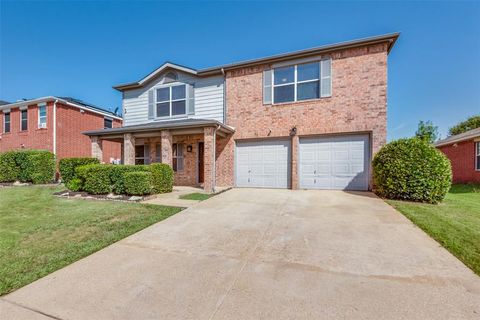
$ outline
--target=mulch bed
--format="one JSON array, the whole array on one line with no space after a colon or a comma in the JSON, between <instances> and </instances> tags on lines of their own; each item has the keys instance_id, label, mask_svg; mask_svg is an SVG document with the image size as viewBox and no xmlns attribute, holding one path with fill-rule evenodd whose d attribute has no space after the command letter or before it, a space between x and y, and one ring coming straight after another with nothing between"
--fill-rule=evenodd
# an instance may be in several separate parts
<instances>
[{"instance_id":1,"label":"mulch bed","mask_svg":"<svg viewBox=\"0 0 480 320\"><path fill-rule=\"evenodd\" d=\"M98 195L90 194L86 192L75 192L67 190L57 192L53 194L58 197L67 198L94 200L120 201L125 202L137 202L141 201L146 200L152 197L151 195L147 196L136 196L120 195L106 194Z\"/></svg>"}]
</instances>

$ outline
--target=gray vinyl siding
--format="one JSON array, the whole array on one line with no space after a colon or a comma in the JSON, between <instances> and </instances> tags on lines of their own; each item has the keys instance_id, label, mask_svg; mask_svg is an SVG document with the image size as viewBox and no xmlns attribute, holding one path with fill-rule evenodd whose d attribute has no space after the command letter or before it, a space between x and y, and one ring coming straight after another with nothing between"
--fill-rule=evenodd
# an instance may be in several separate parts
<instances>
[{"instance_id":1,"label":"gray vinyl siding","mask_svg":"<svg viewBox=\"0 0 480 320\"><path fill-rule=\"evenodd\" d=\"M178 82L192 84L194 85L194 92L195 114L187 116L190 118L205 119L211 119L224 122L224 80L222 76L218 76L205 78L198 78L177 71L178 77ZM140 89L128 90L123 93L123 99L122 104L124 112L124 126L143 124L154 121L162 121L160 120L153 120L148 118L148 91L162 84L163 77L161 76L152 81L146 86Z\"/></svg>"}]
</instances>

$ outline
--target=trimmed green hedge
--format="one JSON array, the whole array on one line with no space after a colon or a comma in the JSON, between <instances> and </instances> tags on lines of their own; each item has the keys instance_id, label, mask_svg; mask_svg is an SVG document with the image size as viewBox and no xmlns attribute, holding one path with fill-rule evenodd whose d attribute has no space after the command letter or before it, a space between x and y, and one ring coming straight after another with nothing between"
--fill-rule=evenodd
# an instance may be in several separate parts
<instances>
[{"instance_id":1,"label":"trimmed green hedge","mask_svg":"<svg viewBox=\"0 0 480 320\"><path fill-rule=\"evenodd\" d=\"M151 172L133 171L135 172L125 172L124 177L124 185L126 193L130 195L143 195L150 194L152 190L151 181L151 176L152 176Z\"/></svg>"},{"instance_id":2,"label":"trimmed green hedge","mask_svg":"<svg viewBox=\"0 0 480 320\"><path fill-rule=\"evenodd\" d=\"M172 192L173 188L174 176L174 171L169 165L160 163L155 163L148 166L152 175L151 179L152 183L153 191L155 193L165 193Z\"/></svg>"},{"instance_id":3,"label":"trimmed green hedge","mask_svg":"<svg viewBox=\"0 0 480 320\"><path fill-rule=\"evenodd\" d=\"M60 176L63 182L67 184L72 180L77 178L76 172L76 168L83 165L96 164L100 163L97 158L81 157L77 158L64 158L59 161L59 168Z\"/></svg>"},{"instance_id":4,"label":"trimmed green hedge","mask_svg":"<svg viewBox=\"0 0 480 320\"><path fill-rule=\"evenodd\" d=\"M84 165L76 167L76 176L78 179L74 178L66 183L66 187L73 191L85 191L94 194L103 194L111 192L118 194L134 194L127 190L126 181L127 173L138 172L148 173L149 179L149 183L148 194L152 193L164 193L173 191L173 170L169 165L156 163L149 165L114 165L94 164ZM141 192L146 192L142 185Z\"/></svg>"},{"instance_id":5,"label":"trimmed green hedge","mask_svg":"<svg viewBox=\"0 0 480 320\"><path fill-rule=\"evenodd\" d=\"M374 190L380 196L386 198L433 203L437 203L443 200L451 185L452 176L451 165L447 157L433 146L417 138L411 138L409 139L402 139L388 143L375 155L373 162Z\"/></svg>"},{"instance_id":6,"label":"trimmed green hedge","mask_svg":"<svg viewBox=\"0 0 480 320\"><path fill-rule=\"evenodd\" d=\"M148 165L113 165L110 174L110 178L112 186L112 191L116 194L122 194L126 193L125 184L125 174L129 172L145 172L149 170Z\"/></svg>"},{"instance_id":7,"label":"trimmed green hedge","mask_svg":"<svg viewBox=\"0 0 480 320\"><path fill-rule=\"evenodd\" d=\"M11 151L0 154L0 182L13 182L18 180L22 182L31 182L35 184L41 184L53 182L56 168L55 165L55 156L51 152L43 150L18 150L16 151Z\"/></svg>"},{"instance_id":8,"label":"trimmed green hedge","mask_svg":"<svg viewBox=\"0 0 480 320\"><path fill-rule=\"evenodd\" d=\"M106 194L111 192L111 187L110 174L112 166L113 165L91 164L89 165L80 166L76 168L76 173L79 179L81 180L82 190L92 194Z\"/></svg>"}]
</instances>

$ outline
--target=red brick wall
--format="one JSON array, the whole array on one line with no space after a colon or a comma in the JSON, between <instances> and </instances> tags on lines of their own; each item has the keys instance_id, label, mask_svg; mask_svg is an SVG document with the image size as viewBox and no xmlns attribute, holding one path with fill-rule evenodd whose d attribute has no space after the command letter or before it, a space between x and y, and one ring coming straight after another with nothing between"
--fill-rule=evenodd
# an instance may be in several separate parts
<instances>
[{"instance_id":1,"label":"red brick wall","mask_svg":"<svg viewBox=\"0 0 480 320\"><path fill-rule=\"evenodd\" d=\"M59 159L69 157L92 157L91 143L90 138L81 133L85 131L97 129L102 129L104 125L104 116L87 111L81 113L80 109L57 103L57 156ZM110 163L110 158L121 159L121 143L106 141L102 141L103 157L103 162ZM113 127L121 127L121 121L114 119L113 123Z\"/></svg>"},{"instance_id":2,"label":"red brick wall","mask_svg":"<svg viewBox=\"0 0 480 320\"><path fill-rule=\"evenodd\" d=\"M1 137L0 142L0 152L24 148L29 149L39 149L53 151L53 102L47 102L47 128L38 129L38 108L36 104L28 106L28 131L20 131L20 116L21 114L19 108L12 108L10 114L11 128L10 133L3 133L4 129L4 117L3 113L0 113L0 133Z\"/></svg>"},{"instance_id":3,"label":"red brick wall","mask_svg":"<svg viewBox=\"0 0 480 320\"><path fill-rule=\"evenodd\" d=\"M371 134L373 154L386 142L387 111L386 106L387 80L387 43L352 49L346 49L331 53L332 63L332 97L314 100L276 105L263 105L263 70L272 67L267 65L242 68L227 72L226 79L227 124L234 127L236 131L232 139L226 144L225 149L230 155L234 155L234 145L233 140L240 139L284 137L289 137L290 129L295 126L299 136L356 132L368 132ZM219 157L218 171L230 177L221 182L233 185L233 156ZM292 159L294 162L297 154L292 154ZM291 185L296 184L295 175Z\"/></svg>"},{"instance_id":4,"label":"red brick wall","mask_svg":"<svg viewBox=\"0 0 480 320\"><path fill-rule=\"evenodd\" d=\"M68 157L91 157L91 146L90 139L86 136L82 134L83 131L103 128L103 116L95 113L87 112L81 113L80 109L57 103L57 159ZM22 148L22 143L24 148L29 149L41 149L48 150L53 152L53 101L47 102L47 128L43 129L38 129L38 108L36 104L28 106L28 131L20 131L20 111L18 107L11 110L11 133L1 133L0 146L0 152ZM112 142L104 142L103 147L103 160L109 163L110 157L121 158L121 144ZM0 113L0 120L1 132L3 132L3 114ZM114 119L114 127L121 127L121 121Z\"/></svg>"},{"instance_id":5,"label":"red brick wall","mask_svg":"<svg viewBox=\"0 0 480 320\"><path fill-rule=\"evenodd\" d=\"M468 141L460 142L455 145L451 145L438 147L438 149L444 153L450 160L452 165L453 177L453 183L480 183L480 171L475 171L475 144L473 140Z\"/></svg>"}]
</instances>

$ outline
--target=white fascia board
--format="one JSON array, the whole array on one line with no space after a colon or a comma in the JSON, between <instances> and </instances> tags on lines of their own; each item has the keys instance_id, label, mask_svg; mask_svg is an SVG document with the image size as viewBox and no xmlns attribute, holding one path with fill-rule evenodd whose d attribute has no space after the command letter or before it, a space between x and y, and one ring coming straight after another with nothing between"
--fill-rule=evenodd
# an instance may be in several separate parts
<instances>
[{"instance_id":1,"label":"white fascia board","mask_svg":"<svg viewBox=\"0 0 480 320\"><path fill-rule=\"evenodd\" d=\"M138 82L139 86L143 84L160 73L167 68L171 68L174 69L188 73L195 75L197 75L197 71L193 69L188 68L174 64L170 63L165 63L147 76Z\"/></svg>"}]
</instances>

